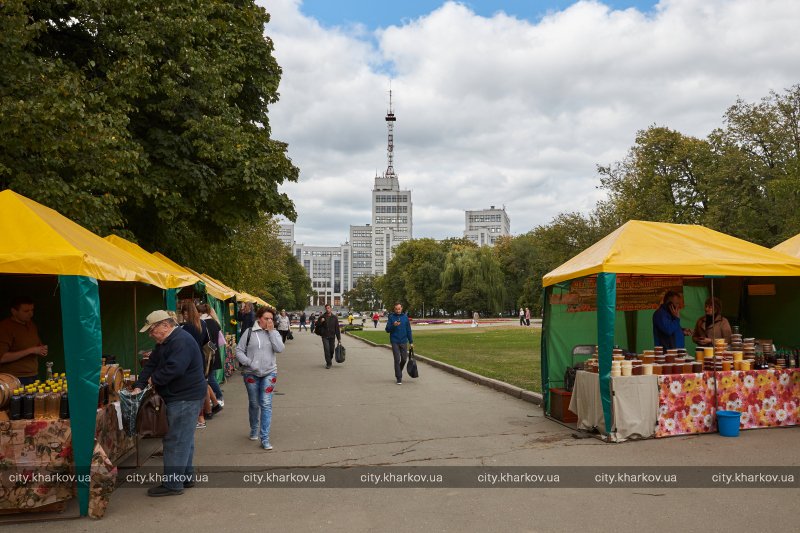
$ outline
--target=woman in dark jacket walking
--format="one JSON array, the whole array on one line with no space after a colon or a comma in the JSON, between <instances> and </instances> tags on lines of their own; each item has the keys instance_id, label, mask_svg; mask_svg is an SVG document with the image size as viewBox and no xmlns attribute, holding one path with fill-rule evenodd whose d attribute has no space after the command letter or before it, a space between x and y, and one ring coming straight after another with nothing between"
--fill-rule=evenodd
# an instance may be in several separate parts
<instances>
[{"instance_id":1,"label":"woman in dark jacket walking","mask_svg":"<svg viewBox=\"0 0 800 533\"><path fill-rule=\"evenodd\" d=\"M224 401L222 391L219 384L216 379L216 372L222 369L222 358L219 350L224 350L225 344L220 342L221 326L215 318L211 307L206 303L197 305L197 310L200 315L200 319L208 331L211 342L217 345L217 349L213 355L207 378L208 383L216 397L218 404L212 408L211 412L215 414L224 407Z\"/></svg>"}]
</instances>

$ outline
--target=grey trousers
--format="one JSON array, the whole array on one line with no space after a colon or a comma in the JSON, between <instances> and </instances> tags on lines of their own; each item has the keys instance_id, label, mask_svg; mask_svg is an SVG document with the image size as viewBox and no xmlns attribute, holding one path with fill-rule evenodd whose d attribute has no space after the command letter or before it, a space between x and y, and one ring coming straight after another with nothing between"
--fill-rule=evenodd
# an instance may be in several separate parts
<instances>
[{"instance_id":1,"label":"grey trousers","mask_svg":"<svg viewBox=\"0 0 800 533\"><path fill-rule=\"evenodd\" d=\"M408 355L408 343L391 343L394 360L394 364L395 376L397 381L402 381L402 371L406 364Z\"/></svg>"}]
</instances>

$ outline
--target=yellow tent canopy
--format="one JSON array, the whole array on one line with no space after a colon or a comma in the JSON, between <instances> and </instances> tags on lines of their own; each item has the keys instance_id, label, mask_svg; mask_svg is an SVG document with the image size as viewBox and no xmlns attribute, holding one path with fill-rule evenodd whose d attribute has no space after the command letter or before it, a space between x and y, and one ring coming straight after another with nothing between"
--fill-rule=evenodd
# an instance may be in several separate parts
<instances>
[{"instance_id":1,"label":"yellow tent canopy","mask_svg":"<svg viewBox=\"0 0 800 533\"><path fill-rule=\"evenodd\" d=\"M800 257L800 234L799 234L779 244L772 248L773 250L789 255L793 257Z\"/></svg>"},{"instance_id":2,"label":"yellow tent canopy","mask_svg":"<svg viewBox=\"0 0 800 533\"><path fill-rule=\"evenodd\" d=\"M106 281L139 281L163 288L174 288L170 274L156 270L136 257L112 244L55 211L11 190L5 190L0 193L0 230L3 236L0 246L0 272L5 273L85 276Z\"/></svg>"},{"instance_id":3,"label":"yellow tent canopy","mask_svg":"<svg viewBox=\"0 0 800 533\"><path fill-rule=\"evenodd\" d=\"M159 252L153 252L155 256L173 266L195 276L205 284L207 293L219 300L224 301L236 296L236 291L214 280L187 267L184 267L173 261Z\"/></svg>"},{"instance_id":4,"label":"yellow tent canopy","mask_svg":"<svg viewBox=\"0 0 800 533\"><path fill-rule=\"evenodd\" d=\"M546 275L543 280L544 287L564 281L602 272L633 274L699 276L708 275L731 276L800 276L800 259L697 225L683 225L632 220Z\"/></svg>"},{"instance_id":5,"label":"yellow tent canopy","mask_svg":"<svg viewBox=\"0 0 800 533\"><path fill-rule=\"evenodd\" d=\"M148 252L136 244L118 236L114 235L108 235L105 240L126 251L144 263L150 265L152 269L162 272L167 273L171 278L172 283L169 288L174 288L192 285L200 280L198 277L181 268L176 268L171 264Z\"/></svg>"}]
</instances>

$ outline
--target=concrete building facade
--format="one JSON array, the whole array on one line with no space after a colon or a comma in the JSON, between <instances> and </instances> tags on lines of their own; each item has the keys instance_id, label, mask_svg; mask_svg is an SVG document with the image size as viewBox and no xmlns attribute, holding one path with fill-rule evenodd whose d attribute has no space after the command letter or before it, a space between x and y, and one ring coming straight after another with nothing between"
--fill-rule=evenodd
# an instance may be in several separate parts
<instances>
[{"instance_id":1,"label":"concrete building facade","mask_svg":"<svg viewBox=\"0 0 800 533\"><path fill-rule=\"evenodd\" d=\"M504 208L498 209L491 205L489 209L477 210L469 210L465 211L465 228L463 237L471 240L480 246L492 246L499 236L510 236L510 220Z\"/></svg>"}]
</instances>

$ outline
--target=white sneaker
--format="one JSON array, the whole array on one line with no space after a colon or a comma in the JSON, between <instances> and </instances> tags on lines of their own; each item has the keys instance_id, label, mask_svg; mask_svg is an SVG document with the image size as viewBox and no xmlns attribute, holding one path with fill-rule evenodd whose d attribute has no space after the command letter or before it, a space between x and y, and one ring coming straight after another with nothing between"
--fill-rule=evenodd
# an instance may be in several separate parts
<instances>
[{"instance_id":1,"label":"white sneaker","mask_svg":"<svg viewBox=\"0 0 800 533\"><path fill-rule=\"evenodd\" d=\"M257 441L259 440L259 436L257 435L250 435L249 438L249 440L253 441Z\"/></svg>"},{"instance_id":2,"label":"white sneaker","mask_svg":"<svg viewBox=\"0 0 800 533\"><path fill-rule=\"evenodd\" d=\"M219 399L218 402L219 405L223 407L224 407L224 401L223 399Z\"/></svg>"}]
</instances>

